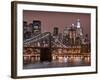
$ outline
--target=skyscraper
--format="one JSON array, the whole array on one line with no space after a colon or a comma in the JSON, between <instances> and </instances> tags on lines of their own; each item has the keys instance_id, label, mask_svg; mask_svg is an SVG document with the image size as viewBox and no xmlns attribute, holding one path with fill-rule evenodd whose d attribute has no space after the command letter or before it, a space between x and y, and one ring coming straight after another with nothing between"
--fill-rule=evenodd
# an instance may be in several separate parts
<instances>
[{"instance_id":1,"label":"skyscraper","mask_svg":"<svg viewBox=\"0 0 100 80\"><path fill-rule=\"evenodd\" d=\"M23 29L24 38L23 36L24 40L26 39L29 39L31 36L31 26L28 25L26 21L23 22L23 27L24 31Z\"/></svg>"},{"instance_id":2,"label":"skyscraper","mask_svg":"<svg viewBox=\"0 0 100 80\"><path fill-rule=\"evenodd\" d=\"M41 32L41 21L37 20L33 20L33 34L36 35L40 34Z\"/></svg>"},{"instance_id":3,"label":"skyscraper","mask_svg":"<svg viewBox=\"0 0 100 80\"><path fill-rule=\"evenodd\" d=\"M81 24L80 23L80 19L77 19L77 26L76 24L77 28L80 28Z\"/></svg>"},{"instance_id":4,"label":"skyscraper","mask_svg":"<svg viewBox=\"0 0 100 80\"><path fill-rule=\"evenodd\" d=\"M58 27L54 27L53 34L55 36L57 36L59 32L59 31Z\"/></svg>"}]
</instances>

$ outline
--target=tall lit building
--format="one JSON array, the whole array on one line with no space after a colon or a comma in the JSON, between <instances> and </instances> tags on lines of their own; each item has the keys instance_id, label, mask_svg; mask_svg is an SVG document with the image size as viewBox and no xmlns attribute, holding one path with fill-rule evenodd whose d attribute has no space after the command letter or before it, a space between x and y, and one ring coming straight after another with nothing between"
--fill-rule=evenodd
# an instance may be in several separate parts
<instances>
[{"instance_id":1,"label":"tall lit building","mask_svg":"<svg viewBox=\"0 0 100 80\"><path fill-rule=\"evenodd\" d=\"M69 30L70 28L69 27L65 27L63 31L63 44L68 45L69 43Z\"/></svg>"},{"instance_id":2,"label":"tall lit building","mask_svg":"<svg viewBox=\"0 0 100 80\"><path fill-rule=\"evenodd\" d=\"M23 28L24 40L27 39L31 38L32 29L32 25L31 22L28 26L28 24L25 20L23 23Z\"/></svg>"},{"instance_id":3,"label":"tall lit building","mask_svg":"<svg viewBox=\"0 0 100 80\"><path fill-rule=\"evenodd\" d=\"M59 28L58 27L54 27L53 32L53 36L58 36L59 30Z\"/></svg>"},{"instance_id":4,"label":"tall lit building","mask_svg":"<svg viewBox=\"0 0 100 80\"><path fill-rule=\"evenodd\" d=\"M76 25L77 29L77 37L81 37L82 39L83 34L81 26L80 19L77 19Z\"/></svg>"},{"instance_id":5,"label":"tall lit building","mask_svg":"<svg viewBox=\"0 0 100 80\"><path fill-rule=\"evenodd\" d=\"M76 27L79 28L81 27L80 20L81 19L77 19L77 23Z\"/></svg>"},{"instance_id":6,"label":"tall lit building","mask_svg":"<svg viewBox=\"0 0 100 80\"><path fill-rule=\"evenodd\" d=\"M23 21L23 30L25 34L27 31L27 27L28 25L26 21Z\"/></svg>"},{"instance_id":7,"label":"tall lit building","mask_svg":"<svg viewBox=\"0 0 100 80\"><path fill-rule=\"evenodd\" d=\"M30 23L27 29L27 31L28 31L32 33L32 28L33 24L31 23Z\"/></svg>"},{"instance_id":8,"label":"tall lit building","mask_svg":"<svg viewBox=\"0 0 100 80\"><path fill-rule=\"evenodd\" d=\"M40 34L41 32L41 21L37 20L33 20L33 34L36 35Z\"/></svg>"},{"instance_id":9,"label":"tall lit building","mask_svg":"<svg viewBox=\"0 0 100 80\"><path fill-rule=\"evenodd\" d=\"M65 27L63 31L63 36L69 35L68 34L69 27Z\"/></svg>"},{"instance_id":10,"label":"tall lit building","mask_svg":"<svg viewBox=\"0 0 100 80\"><path fill-rule=\"evenodd\" d=\"M71 45L75 44L76 40L76 35L77 31L76 33L76 28L74 24L72 24L70 30L69 28L69 33L70 43Z\"/></svg>"}]
</instances>

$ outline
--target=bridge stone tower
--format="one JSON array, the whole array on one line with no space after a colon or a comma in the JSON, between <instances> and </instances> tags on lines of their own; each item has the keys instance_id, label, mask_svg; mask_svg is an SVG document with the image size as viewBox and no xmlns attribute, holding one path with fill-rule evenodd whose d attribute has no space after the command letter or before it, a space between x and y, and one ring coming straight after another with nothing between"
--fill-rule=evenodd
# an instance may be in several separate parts
<instances>
[{"instance_id":1,"label":"bridge stone tower","mask_svg":"<svg viewBox=\"0 0 100 80\"><path fill-rule=\"evenodd\" d=\"M53 34L54 36L58 36L58 35L59 31L58 33L59 29L58 27L54 27Z\"/></svg>"}]
</instances>

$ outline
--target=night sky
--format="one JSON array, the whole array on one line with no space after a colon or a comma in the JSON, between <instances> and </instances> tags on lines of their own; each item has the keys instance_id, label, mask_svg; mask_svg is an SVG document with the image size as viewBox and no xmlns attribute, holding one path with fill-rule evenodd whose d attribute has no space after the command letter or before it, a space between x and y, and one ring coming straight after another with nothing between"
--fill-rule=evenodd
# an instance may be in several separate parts
<instances>
[{"instance_id":1,"label":"night sky","mask_svg":"<svg viewBox=\"0 0 100 80\"><path fill-rule=\"evenodd\" d=\"M53 28L56 27L60 28L59 29L59 32L62 33L65 26L66 27L71 27L71 24L74 24L72 23L76 24L77 19L80 19L81 25L81 29L82 27L84 35L87 34L89 35L89 39L90 37L90 33L91 29L90 31L91 24L90 26L91 22L91 15L90 14L82 13L74 13L60 12L54 12L40 11L30 11L24 10L23 13L23 21L27 21L28 23L28 24L33 22L33 20L40 20L41 22L41 28L42 32L47 32L45 31L49 32L53 32Z\"/></svg>"}]
</instances>

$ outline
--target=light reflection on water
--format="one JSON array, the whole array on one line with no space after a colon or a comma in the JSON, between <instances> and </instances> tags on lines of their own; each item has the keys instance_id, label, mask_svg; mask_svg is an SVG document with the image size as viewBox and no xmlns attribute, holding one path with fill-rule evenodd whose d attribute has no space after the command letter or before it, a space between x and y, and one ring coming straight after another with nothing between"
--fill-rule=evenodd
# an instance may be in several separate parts
<instances>
[{"instance_id":1,"label":"light reflection on water","mask_svg":"<svg viewBox=\"0 0 100 80\"><path fill-rule=\"evenodd\" d=\"M83 57L77 57L79 56L75 57L60 57L56 59L58 60L52 60L54 61L50 62L45 61L41 63L42 62L38 62L31 64L33 63L30 63L26 65L23 66L24 69L28 69L41 68L47 68L60 67L69 67L82 66L90 66L91 64L90 65L91 60L90 62L90 57L85 57L83 60Z\"/></svg>"},{"instance_id":2,"label":"light reflection on water","mask_svg":"<svg viewBox=\"0 0 100 80\"><path fill-rule=\"evenodd\" d=\"M90 57L60 57L62 56L58 57L57 59L53 58L53 61L60 62L61 62L64 63L62 62L66 63L71 62L78 63L83 61L86 62L90 62Z\"/></svg>"}]
</instances>

